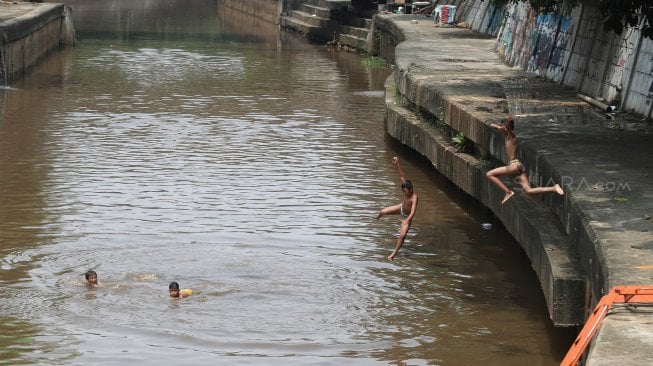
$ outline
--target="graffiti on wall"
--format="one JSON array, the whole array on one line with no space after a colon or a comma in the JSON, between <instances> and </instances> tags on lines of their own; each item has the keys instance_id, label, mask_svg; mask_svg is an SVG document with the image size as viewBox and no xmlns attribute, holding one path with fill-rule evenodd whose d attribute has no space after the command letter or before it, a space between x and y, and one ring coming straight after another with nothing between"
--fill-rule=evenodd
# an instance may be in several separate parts
<instances>
[{"instance_id":1,"label":"graffiti on wall","mask_svg":"<svg viewBox=\"0 0 653 366\"><path fill-rule=\"evenodd\" d=\"M512 16L513 23L511 37L511 43L505 46L509 49L506 52L507 61L512 65L514 65L519 62L519 57L521 48L523 41L524 30L527 23L520 20L527 16L528 10L529 9L519 3L515 7Z\"/></svg>"},{"instance_id":2,"label":"graffiti on wall","mask_svg":"<svg viewBox=\"0 0 653 366\"><path fill-rule=\"evenodd\" d=\"M572 18L565 18L561 17L559 20L559 27L554 47L551 53L551 55L547 69L547 76L555 81L560 81L564 75L565 63L568 54L572 51L569 47L573 31L573 25Z\"/></svg>"},{"instance_id":3,"label":"graffiti on wall","mask_svg":"<svg viewBox=\"0 0 653 366\"><path fill-rule=\"evenodd\" d=\"M522 69L527 70L528 66L532 59L534 54L537 47L538 34L537 29L537 15L535 12L531 12L529 17L526 21L526 26L524 30L524 42L522 46L520 51L522 55L520 60L519 65Z\"/></svg>"},{"instance_id":4,"label":"graffiti on wall","mask_svg":"<svg viewBox=\"0 0 653 366\"><path fill-rule=\"evenodd\" d=\"M526 69L531 52L533 49L537 37L536 26L536 13L529 6L526 16L523 29L520 35L520 43L515 50L517 52L515 64L518 64L522 69Z\"/></svg>"},{"instance_id":5,"label":"graffiti on wall","mask_svg":"<svg viewBox=\"0 0 653 366\"><path fill-rule=\"evenodd\" d=\"M505 23L504 21L502 32L499 37L499 42L498 49L500 53L504 55L505 58L509 58L509 55L512 48L513 36L516 25L518 23L516 17L514 10L514 3L511 10L505 12Z\"/></svg>"},{"instance_id":6,"label":"graffiti on wall","mask_svg":"<svg viewBox=\"0 0 653 366\"><path fill-rule=\"evenodd\" d=\"M546 14L537 16L536 25L537 23L537 35L533 49L533 53L530 59L526 70L538 74L546 72L551 61L552 52L555 46L561 17L555 14Z\"/></svg>"},{"instance_id":7,"label":"graffiti on wall","mask_svg":"<svg viewBox=\"0 0 653 366\"><path fill-rule=\"evenodd\" d=\"M496 8L492 3L490 6L489 12L492 16L489 21L487 28L486 33L493 35L496 35L502 23L503 19L503 8Z\"/></svg>"},{"instance_id":8,"label":"graffiti on wall","mask_svg":"<svg viewBox=\"0 0 653 366\"><path fill-rule=\"evenodd\" d=\"M646 106L650 106L653 101L653 81L652 79L649 87L648 92L648 93L645 98L645 104ZM653 75L653 56L649 58L649 62L647 63L651 66L649 66L649 71L648 75Z\"/></svg>"},{"instance_id":9,"label":"graffiti on wall","mask_svg":"<svg viewBox=\"0 0 653 366\"><path fill-rule=\"evenodd\" d=\"M636 50L636 43L638 39L636 32L631 28L624 32L620 38L616 39L612 47L614 51L609 60L607 74L604 82L603 95L604 99L618 103L621 101L621 92L624 86L627 82L628 75L630 75L634 65L629 65L629 61L632 55ZM628 65L629 71L625 70Z\"/></svg>"},{"instance_id":10,"label":"graffiti on wall","mask_svg":"<svg viewBox=\"0 0 653 366\"><path fill-rule=\"evenodd\" d=\"M603 18L598 8L591 5L582 5L568 17L552 14L539 15L525 2L510 2L502 13L500 22L496 20L494 12L476 17L482 19L489 34L497 34L497 48L507 63L536 74L545 75L549 79L575 88L581 93L601 98L619 105L621 109L649 116L653 115L653 41L641 35L640 27L627 27L621 35L603 31ZM483 4L484 0L475 0L474 4ZM495 30L494 25L499 25L499 31Z\"/></svg>"}]
</instances>

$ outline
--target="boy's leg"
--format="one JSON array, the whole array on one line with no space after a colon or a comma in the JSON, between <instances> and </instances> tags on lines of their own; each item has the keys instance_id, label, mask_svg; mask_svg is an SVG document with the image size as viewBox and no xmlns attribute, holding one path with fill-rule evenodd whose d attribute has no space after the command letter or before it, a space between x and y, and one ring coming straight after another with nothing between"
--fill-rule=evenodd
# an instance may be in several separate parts
<instances>
[{"instance_id":1,"label":"boy's leg","mask_svg":"<svg viewBox=\"0 0 653 366\"><path fill-rule=\"evenodd\" d=\"M513 175L517 173L520 169L518 164L512 164L512 165L496 168L491 170L486 173L486 177L492 182L500 188L505 194L503 199L501 203L503 204L511 198L515 193L509 189L507 187L498 177L502 176Z\"/></svg>"},{"instance_id":2,"label":"boy's leg","mask_svg":"<svg viewBox=\"0 0 653 366\"><path fill-rule=\"evenodd\" d=\"M411 226L407 224L406 221L402 221L400 233L394 250L390 256L388 256L388 260L391 261L396 257L406 238L408 232Z\"/></svg>"},{"instance_id":3,"label":"boy's leg","mask_svg":"<svg viewBox=\"0 0 653 366\"><path fill-rule=\"evenodd\" d=\"M509 191L511 192L506 193L503 198L501 202L502 206L504 204L511 198L515 195L515 192L513 191Z\"/></svg>"},{"instance_id":4,"label":"boy's leg","mask_svg":"<svg viewBox=\"0 0 653 366\"><path fill-rule=\"evenodd\" d=\"M381 218L382 216L395 214L399 214L401 211L401 203L397 205L391 206L384 208L380 210L377 216L377 219Z\"/></svg>"},{"instance_id":5,"label":"boy's leg","mask_svg":"<svg viewBox=\"0 0 653 366\"><path fill-rule=\"evenodd\" d=\"M533 195L550 192L554 192L560 195L564 195L564 192L558 183L553 186L543 187L537 187L533 188L530 184L527 175L523 172L518 178L521 185L523 189L526 194Z\"/></svg>"}]
</instances>

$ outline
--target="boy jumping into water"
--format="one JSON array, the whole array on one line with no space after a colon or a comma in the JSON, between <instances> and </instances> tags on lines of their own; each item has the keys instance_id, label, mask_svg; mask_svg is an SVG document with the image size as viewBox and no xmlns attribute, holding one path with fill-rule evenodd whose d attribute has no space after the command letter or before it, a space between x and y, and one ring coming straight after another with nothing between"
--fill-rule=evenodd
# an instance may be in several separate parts
<instances>
[{"instance_id":1,"label":"boy jumping into water","mask_svg":"<svg viewBox=\"0 0 653 366\"><path fill-rule=\"evenodd\" d=\"M403 171L399 162L398 157L393 157L393 162L397 167L400 177L403 195L402 202L399 204L382 209L377 216L378 219L385 215L400 214L401 226L400 233L394 251L386 258L390 261L392 261L398 253L404 242L411 225L413 218L415 214L418 200L417 194L413 192L413 185L411 181L406 179Z\"/></svg>"},{"instance_id":2,"label":"boy jumping into water","mask_svg":"<svg viewBox=\"0 0 653 366\"><path fill-rule=\"evenodd\" d=\"M501 176L513 176L518 175L518 180L523 189L526 194L533 195L548 192L555 192L560 195L564 195L564 191L558 183L553 186L532 188L530 184L523 165L517 158L517 138L513 132L514 126L514 116L509 116L498 125L493 123L489 126L498 130L503 134L505 141L505 149L510 163L506 166L493 169L486 173L487 178L500 188L505 194L501 203L503 204L513 197L515 192L508 189L504 183L498 178Z\"/></svg>"}]
</instances>

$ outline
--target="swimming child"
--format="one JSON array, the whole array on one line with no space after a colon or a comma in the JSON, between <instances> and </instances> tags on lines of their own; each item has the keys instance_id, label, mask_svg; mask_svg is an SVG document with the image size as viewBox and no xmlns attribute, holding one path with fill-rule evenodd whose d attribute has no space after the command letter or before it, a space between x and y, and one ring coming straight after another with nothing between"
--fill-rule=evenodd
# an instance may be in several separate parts
<instances>
[{"instance_id":1,"label":"swimming child","mask_svg":"<svg viewBox=\"0 0 653 366\"><path fill-rule=\"evenodd\" d=\"M192 295L192 290L190 289L182 289L181 291L178 283L174 281L170 283L169 288L169 293L170 297L177 298L184 298Z\"/></svg>"},{"instance_id":2,"label":"swimming child","mask_svg":"<svg viewBox=\"0 0 653 366\"><path fill-rule=\"evenodd\" d=\"M85 274L86 284L89 286L96 286L98 285L97 274L96 272L92 270L88 270Z\"/></svg>"}]
</instances>

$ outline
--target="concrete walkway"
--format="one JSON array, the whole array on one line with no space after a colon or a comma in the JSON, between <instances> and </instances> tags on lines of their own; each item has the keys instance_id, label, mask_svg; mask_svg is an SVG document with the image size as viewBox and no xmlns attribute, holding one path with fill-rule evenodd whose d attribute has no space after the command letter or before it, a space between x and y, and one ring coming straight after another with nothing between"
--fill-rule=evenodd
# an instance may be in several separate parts
<instances>
[{"instance_id":1,"label":"concrete walkway","mask_svg":"<svg viewBox=\"0 0 653 366\"><path fill-rule=\"evenodd\" d=\"M63 46L75 44L75 34L72 22L72 13L69 8L63 4L49 3L14 2L0 1L0 84L5 85L10 83L16 78L20 77L31 68L42 60L49 53Z\"/></svg>"},{"instance_id":2,"label":"concrete walkway","mask_svg":"<svg viewBox=\"0 0 653 366\"><path fill-rule=\"evenodd\" d=\"M25 15L41 6L42 4L26 2L0 1L0 23L1 23L7 20L12 20L20 17Z\"/></svg>"},{"instance_id":3,"label":"concrete walkway","mask_svg":"<svg viewBox=\"0 0 653 366\"><path fill-rule=\"evenodd\" d=\"M432 20L422 15L376 15L374 22L379 34L390 34L399 42L394 49L396 68L393 83L387 89L387 127L389 134L428 157L437 169L468 193L490 208L525 249L541 282L555 324L565 325L554 318L559 295L554 288L558 279L569 280L576 289L564 289L569 297L576 290L584 301L579 324L583 323L587 312L612 286L635 285L653 285L653 138L651 127L637 120L637 116L617 115L611 120L606 119L603 112L580 100L574 91L504 64L495 51L496 40L463 28L436 27ZM586 365L626 364L631 365L653 365L653 314L642 308L621 309L607 316L587 358ZM503 194L483 176L492 157L506 163L501 136L487 125L496 122L508 114L518 115L515 130L520 142L519 152L532 184L538 186L559 182L564 186L566 196L548 194L539 199L529 198L520 192L503 207L499 202ZM456 153L448 137L442 135L442 122L473 141L478 152L473 155ZM561 262L572 275L556 273ZM565 252L559 262L554 256L556 251ZM578 307L578 300L566 305ZM584 285L578 288L577 275ZM573 311L564 318L574 319ZM531 226L525 226L523 220L530 221ZM381 36L381 43L389 38Z\"/></svg>"}]
</instances>

